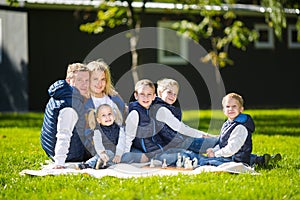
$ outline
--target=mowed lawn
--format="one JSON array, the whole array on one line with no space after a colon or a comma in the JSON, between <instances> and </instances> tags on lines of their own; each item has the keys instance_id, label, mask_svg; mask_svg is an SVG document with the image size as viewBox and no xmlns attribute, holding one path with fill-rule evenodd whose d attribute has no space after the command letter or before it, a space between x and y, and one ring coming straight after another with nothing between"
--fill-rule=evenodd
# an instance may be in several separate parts
<instances>
[{"instance_id":1,"label":"mowed lawn","mask_svg":"<svg viewBox=\"0 0 300 200\"><path fill-rule=\"evenodd\" d=\"M8 114L0 114L0 149L1 153L0 170L0 199L198 199L264 199L271 199L275 200L284 199L300 200L300 109L276 109L274 110L246 110L246 113L251 114L256 124L256 130L253 136L253 153L261 155L265 153L281 153L283 159L277 165L266 168L255 168L261 175L218 173L204 173L197 175L186 175L122 179L111 177L98 179L85 175L69 175L38 177L18 175L24 169L40 169L40 165L48 159L40 145L40 132L44 113ZM208 110L184 111L182 121L195 128L217 134L221 124L225 119L221 112L212 112Z\"/></svg>"}]
</instances>

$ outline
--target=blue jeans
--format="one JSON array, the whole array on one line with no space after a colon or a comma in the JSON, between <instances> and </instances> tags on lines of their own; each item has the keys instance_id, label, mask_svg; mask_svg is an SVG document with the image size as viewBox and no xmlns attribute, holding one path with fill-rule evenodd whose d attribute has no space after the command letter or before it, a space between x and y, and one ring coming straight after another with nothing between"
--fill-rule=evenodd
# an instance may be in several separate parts
<instances>
[{"instance_id":1,"label":"blue jeans","mask_svg":"<svg viewBox=\"0 0 300 200\"><path fill-rule=\"evenodd\" d=\"M261 157L263 156L257 156L259 155L253 154L251 154L250 157L250 166L254 166L254 164L257 164L256 160L259 159L259 157L260 157L261 160Z\"/></svg>"},{"instance_id":2,"label":"blue jeans","mask_svg":"<svg viewBox=\"0 0 300 200\"><path fill-rule=\"evenodd\" d=\"M198 152L201 154L206 153L206 151L208 148L212 148L216 146L218 142L218 138L188 138L187 142L185 143L185 147L188 143L189 147L187 149L192 151L196 153ZM250 166L253 166L255 163L256 165L256 160L259 156L255 154L251 154L250 159ZM212 162L214 161L209 161Z\"/></svg>"},{"instance_id":3,"label":"blue jeans","mask_svg":"<svg viewBox=\"0 0 300 200\"><path fill-rule=\"evenodd\" d=\"M144 153L141 151L135 148L131 148L131 151L123 154L121 159L121 163L129 163L127 164L134 163L139 163L141 162L141 158Z\"/></svg>"},{"instance_id":4,"label":"blue jeans","mask_svg":"<svg viewBox=\"0 0 300 200\"><path fill-rule=\"evenodd\" d=\"M219 165L227 162L231 162L232 160L227 158L217 157L219 158L215 157L210 158L206 157L202 157L201 159L200 157L199 164L200 166L207 165L219 166ZM258 156L255 154L251 154L250 157L250 166L254 166L252 165L256 164L255 161L259 156Z\"/></svg>"},{"instance_id":5,"label":"blue jeans","mask_svg":"<svg viewBox=\"0 0 300 200\"><path fill-rule=\"evenodd\" d=\"M212 158L207 157L203 157L199 159L198 165L201 166L207 165L218 166L224 163L231 162L232 160L227 158L219 157L210 157Z\"/></svg>"},{"instance_id":6,"label":"blue jeans","mask_svg":"<svg viewBox=\"0 0 300 200\"><path fill-rule=\"evenodd\" d=\"M188 138L186 139L186 143L185 145L189 144L189 147L188 145L187 149L192 151L196 153L206 153L206 150L209 148L213 148L218 142L219 138L215 138L214 137L210 138Z\"/></svg>"},{"instance_id":7,"label":"blue jeans","mask_svg":"<svg viewBox=\"0 0 300 200\"><path fill-rule=\"evenodd\" d=\"M95 168L97 163L98 159L100 159L99 155L97 154L85 162L86 165L87 163L90 167ZM112 160L114 157L115 156L113 152L109 150L106 150L106 154L107 154L109 158L109 162L108 160L107 165L112 165L112 163L113 165Z\"/></svg>"},{"instance_id":8,"label":"blue jeans","mask_svg":"<svg viewBox=\"0 0 300 200\"><path fill-rule=\"evenodd\" d=\"M192 160L195 158L199 159L201 156L199 154L192 151L187 150L183 149L175 148L171 148L173 149L169 149L158 155L157 155L155 159L162 161L165 159L166 159L166 161L167 165L171 166L175 166L178 158L178 154L180 154L181 157L189 157L191 161Z\"/></svg>"},{"instance_id":9,"label":"blue jeans","mask_svg":"<svg viewBox=\"0 0 300 200\"><path fill-rule=\"evenodd\" d=\"M191 159L195 158L196 157L199 161L200 156L199 154L188 150L177 148L170 148L170 149L154 155L154 156L149 158L149 162L152 159L158 160L163 162L164 159L166 159L166 163L169 165L175 165L179 154L180 154L182 158L183 156L188 157ZM144 153L136 149L135 149L130 152L123 154L121 161L123 163L139 163L141 162L141 158Z\"/></svg>"}]
</instances>

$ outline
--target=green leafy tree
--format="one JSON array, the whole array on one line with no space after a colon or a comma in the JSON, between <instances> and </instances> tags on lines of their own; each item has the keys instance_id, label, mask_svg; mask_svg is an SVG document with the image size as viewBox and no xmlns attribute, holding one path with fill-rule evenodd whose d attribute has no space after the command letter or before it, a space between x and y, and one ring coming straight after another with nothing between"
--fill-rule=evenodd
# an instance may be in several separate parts
<instances>
[{"instance_id":1,"label":"green leafy tree","mask_svg":"<svg viewBox=\"0 0 300 200\"><path fill-rule=\"evenodd\" d=\"M187 5L195 5L198 7L200 16L201 16L200 21L194 21L195 17L191 17L191 20L185 19L174 24L173 28L183 35L191 38L198 42L202 39L208 39L210 42L210 48L207 55L200 59L204 62L210 62L218 68L233 64L234 62L230 57L228 52L230 45L242 50L246 50L247 46L258 38L258 32L247 27L243 21L239 20L236 14L232 8L237 2L234 0L177 0L177 3L181 3ZM92 33L98 33L103 32L105 27L113 28L118 25L125 24L130 28L134 28L130 36L130 41L132 52L132 64L133 74L136 74L137 58L138 57L135 46L138 41L139 28L141 27L142 18L146 10L144 6L147 1L145 0L142 9L139 11L135 11L131 5L133 1L122 1L127 3L128 7L113 6L109 6L109 3L115 2L112 0L107 1L107 3L102 5L98 12L98 19L94 22L85 24L80 27L81 30ZM286 28L286 15L285 6L292 8L299 8L299 3L296 1L263 0L257 2L265 8L265 18L266 22L269 26L274 28L275 34L281 40L282 33L282 29ZM297 29L300 30L300 19L298 16L298 21L296 25ZM247 1L251 4L256 4L257 1ZM138 80L137 73L134 77L134 80ZM300 35L298 30L298 39L300 42ZM219 9L214 9L217 5Z\"/></svg>"},{"instance_id":2,"label":"green leafy tree","mask_svg":"<svg viewBox=\"0 0 300 200\"><path fill-rule=\"evenodd\" d=\"M201 39L209 39L211 44L211 48L206 56L202 58L202 61L205 62L211 61L214 66L218 66L223 67L229 64L233 64L233 61L229 58L228 53L228 49L230 44L240 49L245 50L249 43L253 42L258 36L256 32L246 27L242 21L236 19L236 14L232 11L227 11L208 9L207 5L216 6L222 6L220 1L202 1L197 4L201 9L200 13L202 20L198 22L183 20L173 25L174 29L178 30L178 32L191 38L198 42Z\"/></svg>"},{"instance_id":3,"label":"green leafy tree","mask_svg":"<svg viewBox=\"0 0 300 200\"><path fill-rule=\"evenodd\" d=\"M208 49L208 54L202 58L202 62L210 62L217 67L224 67L229 64L232 65L234 61L229 58L228 50L230 45L245 51L248 45L258 39L259 36L257 32L248 28L243 21L239 20L236 14L232 8L237 2L234 0L196 0L192 2L199 7L201 19L200 21L190 20L183 20L173 25L173 28L177 30L180 33L188 36L199 42L202 39L206 39L210 40L211 49ZM262 0L260 2L261 6L265 8L265 18L266 22L269 26L274 28L275 34L279 40L282 36L282 29L286 27L286 18L284 5L281 1L271 0ZM180 0L180 2L186 4L191 2L190 0ZM298 16L297 29L300 30L300 19ZM298 39L300 42L300 35L298 30ZM295 6L298 4L294 3L288 6L294 5Z\"/></svg>"}]
</instances>

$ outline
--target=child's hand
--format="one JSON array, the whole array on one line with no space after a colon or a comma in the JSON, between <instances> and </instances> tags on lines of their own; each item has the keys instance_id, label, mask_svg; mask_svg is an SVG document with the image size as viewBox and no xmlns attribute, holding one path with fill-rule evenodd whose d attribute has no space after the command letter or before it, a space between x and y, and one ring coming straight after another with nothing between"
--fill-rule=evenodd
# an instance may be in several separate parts
<instances>
[{"instance_id":1,"label":"child's hand","mask_svg":"<svg viewBox=\"0 0 300 200\"><path fill-rule=\"evenodd\" d=\"M208 148L206 151L208 157L214 157L214 155L215 157L214 152L212 148Z\"/></svg>"},{"instance_id":2,"label":"child's hand","mask_svg":"<svg viewBox=\"0 0 300 200\"><path fill-rule=\"evenodd\" d=\"M121 160L121 156L117 155L113 158L112 162L116 163L120 163Z\"/></svg>"},{"instance_id":3,"label":"child's hand","mask_svg":"<svg viewBox=\"0 0 300 200\"><path fill-rule=\"evenodd\" d=\"M102 152L102 154L101 152L99 156L101 160L104 160L102 161L106 163L109 159L108 155L104 152Z\"/></svg>"}]
</instances>

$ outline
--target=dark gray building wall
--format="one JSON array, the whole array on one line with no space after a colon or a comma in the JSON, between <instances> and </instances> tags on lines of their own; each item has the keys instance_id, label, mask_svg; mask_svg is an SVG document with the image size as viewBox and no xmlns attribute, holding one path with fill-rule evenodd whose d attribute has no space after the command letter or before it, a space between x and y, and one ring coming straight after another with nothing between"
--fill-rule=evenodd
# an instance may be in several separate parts
<instances>
[{"instance_id":1,"label":"dark gray building wall","mask_svg":"<svg viewBox=\"0 0 300 200\"><path fill-rule=\"evenodd\" d=\"M121 27L114 30L97 35L90 34L82 32L79 29L80 24L83 23L82 17L80 11L66 10L54 11L56 10L28 10L29 44L30 51L29 56L30 63L29 68L29 106L30 110L39 111L43 111L46 104L49 98L47 91L49 87L54 81L65 78L66 71L68 64L76 62L83 62L88 53L96 46L112 34L116 33L122 29ZM114 67L118 64L118 60L111 68L114 79L119 70ZM113 52L108 46L107 51ZM102 58L100 54L98 58Z\"/></svg>"},{"instance_id":2,"label":"dark gray building wall","mask_svg":"<svg viewBox=\"0 0 300 200\"><path fill-rule=\"evenodd\" d=\"M28 47L29 60L25 59L8 58L8 56L2 56L2 61L1 66L5 66L6 70L1 80L10 79L9 84L6 84L15 100L22 104L27 109L18 109L20 110L43 111L46 104L49 98L47 92L48 87L56 80L65 78L66 68L69 63L78 62L83 62L88 53L104 40L122 31L126 30L126 27L120 27L113 29L108 29L102 34L94 35L82 32L78 28L84 21L84 15L91 14L78 10L51 10L31 9L27 10L28 26L28 32L24 33L19 33L18 38L23 38L28 35ZM300 49L288 49L286 42L286 33L284 33L282 42L276 41L275 49L257 49L252 45L249 46L246 52L230 47L230 54L235 62L233 66L229 66L220 70L225 87L226 92L236 91L244 96L247 108L274 107L300 107L300 93L297 88L300 79L298 78L300 70L298 62L300 53ZM173 69L181 74L188 80L198 97L199 105L202 108L210 108L211 103L207 88L203 79L195 70L191 64L182 66L174 65L170 65ZM131 58L129 53L119 57L110 64L113 81L116 84L124 74L130 70ZM167 14L147 14L144 22L144 26L156 27L158 20L165 19L173 19L178 18L178 15ZM157 63L157 54L156 49L144 49L139 51L139 58L140 64ZM0 108L6 107L13 111L12 107L6 106L11 104L8 98L5 101L1 99ZM256 21L264 22L264 18L256 18L252 17L247 20L250 26ZM118 46L113 46L106 49L113 55ZM204 48L208 46L208 41L200 41ZM139 71L141 76L146 76L143 71ZM18 47L8 45L14 50ZM1 91L4 91L3 87L1 82ZM21 93L24 97L20 100ZM24 11L17 11L24 14ZM16 82L18 86L13 86ZM191 110L194 105L190 105Z\"/></svg>"},{"instance_id":3,"label":"dark gray building wall","mask_svg":"<svg viewBox=\"0 0 300 200\"><path fill-rule=\"evenodd\" d=\"M300 48L293 49L288 47L287 37L287 30L284 29L281 42L278 38L274 37L275 41L275 45L273 49L256 49L252 43L245 51L240 51L234 48L229 49L235 64L220 70L227 92L234 91L238 92L244 96L247 107L264 108L300 107L300 91L298 87L300 84L299 73L300 75L300 63L299 65ZM252 17L247 20L251 27L256 22L264 23L264 19ZM296 24L295 18L291 19L288 19L287 24Z\"/></svg>"},{"instance_id":4,"label":"dark gray building wall","mask_svg":"<svg viewBox=\"0 0 300 200\"><path fill-rule=\"evenodd\" d=\"M0 50L1 57L0 62L0 67L1 71L0 76L0 91L1 95L0 100L0 111L3 112L10 111L19 112L28 111L28 77L27 79L28 71L28 46L27 13L18 11L6 10L0 10L0 16L1 24L0 29L1 33Z\"/></svg>"}]
</instances>

